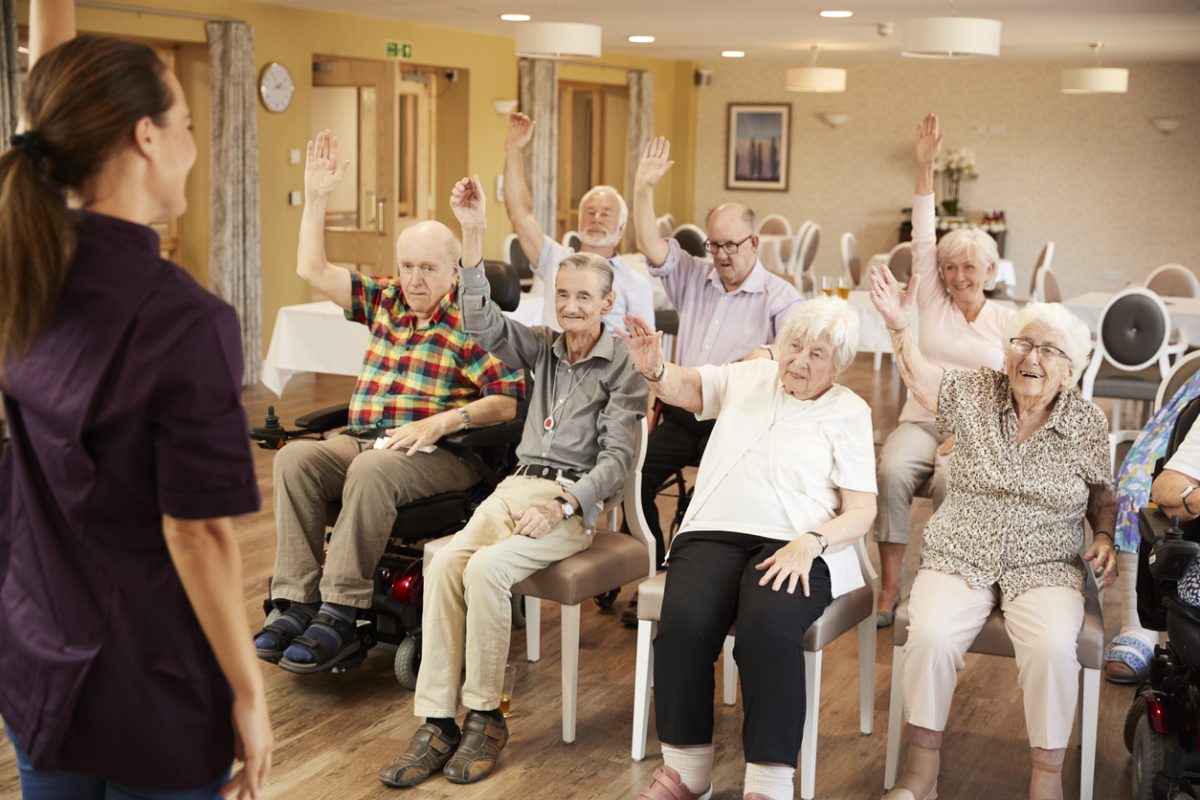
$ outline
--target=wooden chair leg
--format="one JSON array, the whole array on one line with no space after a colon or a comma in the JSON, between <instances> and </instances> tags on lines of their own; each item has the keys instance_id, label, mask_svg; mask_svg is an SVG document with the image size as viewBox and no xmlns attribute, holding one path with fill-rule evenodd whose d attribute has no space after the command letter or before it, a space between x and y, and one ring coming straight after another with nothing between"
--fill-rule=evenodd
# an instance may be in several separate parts
<instances>
[{"instance_id":1,"label":"wooden chair leg","mask_svg":"<svg viewBox=\"0 0 1200 800\"><path fill-rule=\"evenodd\" d=\"M562 682L562 726L564 743L574 743L576 736L576 730L580 621L581 606L578 604L569 606L565 605L561 606L561 660Z\"/></svg>"},{"instance_id":2,"label":"wooden chair leg","mask_svg":"<svg viewBox=\"0 0 1200 800\"><path fill-rule=\"evenodd\" d=\"M885 768L884 790L889 790L893 787L897 778L901 735L903 706L903 692L902 673L903 647L893 646L893 658Z\"/></svg>"},{"instance_id":3,"label":"wooden chair leg","mask_svg":"<svg viewBox=\"0 0 1200 800\"><path fill-rule=\"evenodd\" d=\"M631 757L636 761L642 761L645 757L648 732L648 723L654 655L653 650L653 640L657 624L650 620L639 620L638 625L635 672L635 687Z\"/></svg>"},{"instance_id":4,"label":"wooden chair leg","mask_svg":"<svg viewBox=\"0 0 1200 800\"><path fill-rule=\"evenodd\" d=\"M865 735L870 735L873 731L876 643L877 631L873 614L858 624L858 648L860 688L860 732Z\"/></svg>"}]
</instances>

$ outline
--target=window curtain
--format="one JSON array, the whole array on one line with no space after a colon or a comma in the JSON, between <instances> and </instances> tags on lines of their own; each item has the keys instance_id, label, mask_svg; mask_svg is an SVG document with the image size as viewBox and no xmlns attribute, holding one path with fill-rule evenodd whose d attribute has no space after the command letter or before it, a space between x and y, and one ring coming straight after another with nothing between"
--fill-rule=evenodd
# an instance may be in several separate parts
<instances>
[{"instance_id":1,"label":"window curtain","mask_svg":"<svg viewBox=\"0 0 1200 800\"><path fill-rule=\"evenodd\" d=\"M654 75L644 70L629 70L628 75L628 88L629 100L626 160L625 197L628 203L632 204L636 172L645 146L654 134ZM625 236L626 243L625 250L630 251L636 249L636 242L633 216L631 215Z\"/></svg>"},{"instance_id":2,"label":"window curtain","mask_svg":"<svg viewBox=\"0 0 1200 800\"><path fill-rule=\"evenodd\" d=\"M557 64L554 60L520 58L519 63L519 98L521 111L535 121L534 133L525 158L526 178L531 194L534 217L547 235L556 239L556 223L557 193L556 187L558 148L558 105Z\"/></svg>"},{"instance_id":3,"label":"window curtain","mask_svg":"<svg viewBox=\"0 0 1200 800\"><path fill-rule=\"evenodd\" d=\"M4 29L0 33L0 151L8 148L10 137L17 131L19 94L18 37L16 19L15 0L0 0L0 23Z\"/></svg>"},{"instance_id":4,"label":"window curtain","mask_svg":"<svg viewBox=\"0 0 1200 800\"><path fill-rule=\"evenodd\" d=\"M235 308L240 321L245 368L244 385L251 386L259 382L261 371L261 284L258 147L253 29L244 22L219 21L206 24L212 87L211 218L209 266L211 289Z\"/></svg>"}]
</instances>

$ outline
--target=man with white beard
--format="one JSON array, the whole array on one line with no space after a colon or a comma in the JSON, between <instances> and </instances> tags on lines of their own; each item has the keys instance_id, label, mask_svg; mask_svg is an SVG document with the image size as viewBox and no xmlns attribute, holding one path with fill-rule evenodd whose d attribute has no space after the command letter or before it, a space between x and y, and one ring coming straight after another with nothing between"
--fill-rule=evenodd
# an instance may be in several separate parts
<instances>
[{"instance_id":1,"label":"man with white beard","mask_svg":"<svg viewBox=\"0 0 1200 800\"><path fill-rule=\"evenodd\" d=\"M602 320L611 334L615 330L625 331L624 318L627 313L649 321L654 321L653 290L648 276L623 262L616 250L623 235L628 216L627 204L614 187L602 185L591 188L580 200L578 231L582 252L596 254L608 261L614 272L615 304ZM573 251L546 235L532 213L532 200L524 175L523 150L532 137L534 122L522 113L512 113L505 142L505 206L520 246L530 263L533 272L540 277L544 292L542 324L560 330L555 314L555 281L558 264Z\"/></svg>"}]
</instances>

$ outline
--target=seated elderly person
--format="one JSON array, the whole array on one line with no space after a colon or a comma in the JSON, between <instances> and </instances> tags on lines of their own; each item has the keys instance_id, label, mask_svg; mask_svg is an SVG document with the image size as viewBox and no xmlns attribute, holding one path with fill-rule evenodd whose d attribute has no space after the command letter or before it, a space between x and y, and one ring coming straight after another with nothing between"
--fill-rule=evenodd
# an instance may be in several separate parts
<instances>
[{"instance_id":1,"label":"seated elderly person","mask_svg":"<svg viewBox=\"0 0 1200 800\"><path fill-rule=\"evenodd\" d=\"M983 290L993 282L999 256L995 241L984 231L961 229L950 232L937 242L935 235L934 168L942 143L937 116L930 114L918 125L916 147L917 173L913 201L912 271L922 282L916 300L920 313L919 342L923 355L942 368L1001 368L1004 362L1003 333L1014 312L987 299ZM880 588L877 598L877 626L891 626L900 598L904 557L910 533L910 510L915 490L932 477L932 500L935 511L944 500L946 491L945 462L954 442L937 429L933 415L910 395L901 412L898 425L885 441L878 464L879 510L874 529L880 552Z\"/></svg>"},{"instance_id":2,"label":"seated elderly person","mask_svg":"<svg viewBox=\"0 0 1200 800\"><path fill-rule=\"evenodd\" d=\"M907 330L913 297L921 292L919 274L904 294L887 268L874 268L871 277L871 299L888 326L903 379L917 401L937 416L941 430L956 437L946 500L925 526L921 564L909 598L909 633L903 656L903 692L910 747L903 774L885 800L918 800L935 797L942 738L963 656L995 607L999 606L1015 651L1033 763L1029 797L1039 800L1062 798L1061 770L1077 699L1076 641L1084 619L1083 523L1086 516L1095 534L1084 555L1106 587L1117 577L1112 533L1115 512L1106 421L1102 411L1073 388L1088 359L1090 340L1088 327L1059 304L1030 303L1011 319L1005 334L1005 369L946 370L925 358Z\"/></svg>"},{"instance_id":3,"label":"seated elderly person","mask_svg":"<svg viewBox=\"0 0 1200 800\"><path fill-rule=\"evenodd\" d=\"M1176 517L1185 522L1200 517L1200 458L1200 425L1193 424L1181 443L1152 484L1150 497L1165 515ZM1200 559L1193 559L1178 582L1177 593L1182 601L1194 607L1200 607Z\"/></svg>"},{"instance_id":4,"label":"seated elderly person","mask_svg":"<svg viewBox=\"0 0 1200 800\"><path fill-rule=\"evenodd\" d=\"M519 466L477 510L465 528L440 550L424 570L422 659L414 702L414 714L426 718L399 759L380 770L381 781L390 787L413 787L441 769L451 783L474 783L490 775L508 738L506 723L498 708L510 642L511 586L537 570L589 547L593 528L607 501L619 493L633 464L636 427L646 408L647 386L634 371L625 344L610 334L602 320L614 301L612 267L601 257L584 252L561 261L556 277L556 309L563 334L545 327L529 328L501 314L489 301L489 287L481 264L485 208L484 193L477 179L458 182L450 202L464 232L462 277L463 328L511 367L528 369L535 377L526 425L517 452ZM461 731L455 721L460 701L468 710Z\"/></svg>"},{"instance_id":5,"label":"seated elderly person","mask_svg":"<svg viewBox=\"0 0 1200 800\"><path fill-rule=\"evenodd\" d=\"M642 321L628 317L629 347L638 368L665 402L716 423L699 468L693 499L668 555L669 565L654 660L655 717L665 763L639 796L643 800L679 800L712 796L714 663L732 623L737 622L736 656L744 706L745 797L773 800L793 797L793 777L805 716L804 661L799 642L836 596L865 585L852 544L865 535L875 514L875 469L870 407L852 391L834 382L856 353L859 317L843 300L818 297L789 313L777 340L778 363L766 359L691 368L663 363L660 335Z\"/></svg>"},{"instance_id":6,"label":"seated elderly person","mask_svg":"<svg viewBox=\"0 0 1200 800\"><path fill-rule=\"evenodd\" d=\"M357 610L371 607L374 574L395 521L399 505L444 492L467 489L481 480L475 469L446 450L432 447L440 438L467 427L492 425L512 419L524 385L520 374L483 349L461 330L456 266L460 245L449 228L430 220L408 228L397 238L396 277L372 278L326 262L323 237L326 204L349 162L338 162L336 140L325 130L309 146L305 173L306 203L301 223L297 272L321 294L345 309L347 318L369 327L370 340L350 403L347 431L323 441L293 441L278 452L274 462L274 503L277 531L277 554L271 586L272 600L287 609L255 635L257 656L298 674L328 670L361 647L354 630ZM339 497L343 507L325 552L325 503Z\"/></svg>"}]
</instances>

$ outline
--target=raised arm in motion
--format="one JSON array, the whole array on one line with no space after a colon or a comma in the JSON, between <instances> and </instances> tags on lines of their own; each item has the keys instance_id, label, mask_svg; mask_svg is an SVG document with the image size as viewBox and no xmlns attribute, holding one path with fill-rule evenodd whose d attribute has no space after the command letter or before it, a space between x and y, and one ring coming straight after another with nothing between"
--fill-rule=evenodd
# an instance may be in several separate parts
<instances>
[{"instance_id":1,"label":"raised arm in motion","mask_svg":"<svg viewBox=\"0 0 1200 800\"><path fill-rule=\"evenodd\" d=\"M524 174L524 149L532 138L535 123L522 113L514 112L510 116L505 142L504 187L505 207L521 248L529 262L536 267L542 250L545 237L544 232L534 216L531 196ZM464 258L464 264L474 263Z\"/></svg>"},{"instance_id":2,"label":"raised arm in motion","mask_svg":"<svg viewBox=\"0 0 1200 800\"><path fill-rule=\"evenodd\" d=\"M938 117L934 114L928 114L917 127L917 138L915 148L917 167L914 193L918 195L934 194L934 170L936 161L941 149L943 135L939 132Z\"/></svg>"},{"instance_id":3,"label":"raised arm in motion","mask_svg":"<svg viewBox=\"0 0 1200 800\"><path fill-rule=\"evenodd\" d=\"M668 366L662 355L662 333L656 331L649 323L634 315L626 315L625 322L628 333L615 331L626 343L637 370L654 389L656 395L664 402L697 414L702 410L703 402L700 373L695 369L672 364Z\"/></svg>"},{"instance_id":4,"label":"raised arm in motion","mask_svg":"<svg viewBox=\"0 0 1200 800\"><path fill-rule=\"evenodd\" d=\"M668 242L659 234L654 208L654 188L675 162L669 160L670 144L666 138L660 136L649 141L646 145L635 176L634 201L634 214L637 246L652 266L661 266L668 256Z\"/></svg>"},{"instance_id":5,"label":"raised arm in motion","mask_svg":"<svg viewBox=\"0 0 1200 800\"><path fill-rule=\"evenodd\" d=\"M902 378L909 390L920 404L932 413L936 413L939 395L944 369L924 357L910 331L911 309L921 281L920 276L914 273L907 292L901 291L899 284L886 266L872 266L871 271L871 300L883 318L891 336L896 361L900 368Z\"/></svg>"},{"instance_id":6,"label":"raised arm in motion","mask_svg":"<svg viewBox=\"0 0 1200 800\"><path fill-rule=\"evenodd\" d=\"M345 174L349 161L339 162L337 139L326 130L319 133L315 142L308 142L305 172L305 206L302 213L297 260L297 273L320 293L347 311L351 308L351 278L348 270L328 262L325 252L324 237L326 210L329 196Z\"/></svg>"}]
</instances>

